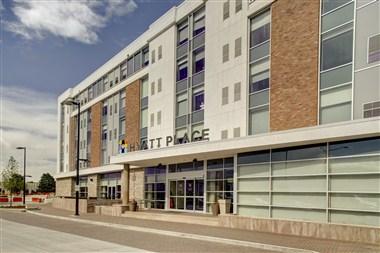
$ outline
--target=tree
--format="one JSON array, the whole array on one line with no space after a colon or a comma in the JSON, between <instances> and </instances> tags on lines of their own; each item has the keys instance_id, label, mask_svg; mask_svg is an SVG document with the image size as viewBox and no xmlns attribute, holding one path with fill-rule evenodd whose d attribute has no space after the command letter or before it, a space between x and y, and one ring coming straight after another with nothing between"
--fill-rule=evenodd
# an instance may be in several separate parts
<instances>
[{"instance_id":1,"label":"tree","mask_svg":"<svg viewBox=\"0 0 380 253\"><path fill-rule=\"evenodd\" d=\"M21 176L18 172L19 167L17 162L13 156L11 156L8 162L7 168L2 171L2 179L4 188L10 192L11 196L11 200L10 204L12 205L12 197L13 193L20 192L23 188L23 176Z\"/></svg>"},{"instance_id":2,"label":"tree","mask_svg":"<svg viewBox=\"0 0 380 253\"><path fill-rule=\"evenodd\" d=\"M55 192L55 181L53 177L48 173L44 173L41 177L41 178L39 182L38 191L43 192Z\"/></svg>"}]
</instances>

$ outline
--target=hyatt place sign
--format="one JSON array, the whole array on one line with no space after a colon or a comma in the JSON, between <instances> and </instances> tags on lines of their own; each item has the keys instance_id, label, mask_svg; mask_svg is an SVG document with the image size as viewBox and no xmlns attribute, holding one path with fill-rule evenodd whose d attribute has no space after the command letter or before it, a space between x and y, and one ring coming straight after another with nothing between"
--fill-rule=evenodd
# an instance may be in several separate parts
<instances>
[{"instance_id":1,"label":"hyatt place sign","mask_svg":"<svg viewBox=\"0 0 380 253\"><path fill-rule=\"evenodd\" d=\"M202 141L209 141L209 129L204 129L200 131L196 130L189 135L186 133L181 137L175 136L177 135L171 136L167 136L164 138L161 137L147 140L145 141L133 143L126 143L124 139L119 142L119 153L121 154L134 151L151 149L156 148L167 147L171 145L178 144L182 144L191 142Z\"/></svg>"}]
</instances>

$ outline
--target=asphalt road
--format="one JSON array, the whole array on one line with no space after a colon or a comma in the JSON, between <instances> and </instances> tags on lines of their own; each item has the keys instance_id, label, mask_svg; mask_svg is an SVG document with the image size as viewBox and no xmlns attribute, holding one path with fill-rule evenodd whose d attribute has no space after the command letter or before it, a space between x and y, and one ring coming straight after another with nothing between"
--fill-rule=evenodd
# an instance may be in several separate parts
<instances>
[{"instance_id":1,"label":"asphalt road","mask_svg":"<svg viewBox=\"0 0 380 253\"><path fill-rule=\"evenodd\" d=\"M74 221L60 220L38 216L18 210L0 210L0 222L1 226L0 247L0 253L11 252L136 252L143 250L157 252L235 252L248 252L252 253L257 252L270 252L262 249L258 249L251 247L245 247L205 241L193 239L181 238L181 236L169 236L145 232L140 232L88 224L78 223Z\"/></svg>"}]
</instances>

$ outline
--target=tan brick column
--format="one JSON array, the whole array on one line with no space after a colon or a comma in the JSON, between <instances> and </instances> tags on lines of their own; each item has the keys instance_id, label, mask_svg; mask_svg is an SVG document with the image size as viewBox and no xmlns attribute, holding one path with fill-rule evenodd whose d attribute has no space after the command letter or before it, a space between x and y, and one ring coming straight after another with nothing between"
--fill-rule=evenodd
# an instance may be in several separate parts
<instances>
[{"instance_id":1,"label":"tan brick column","mask_svg":"<svg viewBox=\"0 0 380 253\"><path fill-rule=\"evenodd\" d=\"M126 143L129 145L135 145L139 142L140 138L140 80L136 80L136 81L126 86Z\"/></svg>"},{"instance_id":2,"label":"tan brick column","mask_svg":"<svg viewBox=\"0 0 380 253\"><path fill-rule=\"evenodd\" d=\"M76 170L76 132L77 120L76 116L74 116L70 118L69 127L69 171L73 171Z\"/></svg>"},{"instance_id":3,"label":"tan brick column","mask_svg":"<svg viewBox=\"0 0 380 253\"><path fill-rule=\"evenodd\" d=\"M121 193L122 205L127 205L129 202L129 180L130 176L129 173L130 173L128 164L124 164L124 168L121 173Z\"/></svg>"},{"instance_id":4,"label":"tan brick column","mask_svg":"<svg viewBox=\"0 0 380 253\"><path fill-rule=\"evenodd\" d=\"M101 165L101 123L102 111L103 103L99 102L97 103L91 107L91 142L90 167L97 167Z\"/></svg>"},{"instance_id":5,"label":"tan brick column","mask_svg":"<svg viewBox=\"0 0 380 253\"><path fill-rule=\"evenodd\" d=\"M317 124L318 104L318 60L319 52L318 48L319 38L319 14L320 0L280 0L273 3L272 7L271 28L272 26L271 39L271 60L270 103L270 129L273 131L312 126Z\"/></svg>"}]
</instances>

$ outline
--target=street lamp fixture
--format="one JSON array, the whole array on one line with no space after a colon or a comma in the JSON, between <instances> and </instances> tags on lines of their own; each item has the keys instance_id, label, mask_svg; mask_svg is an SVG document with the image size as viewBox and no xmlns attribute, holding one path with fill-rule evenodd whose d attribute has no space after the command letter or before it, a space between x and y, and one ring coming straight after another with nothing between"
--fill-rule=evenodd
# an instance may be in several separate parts
<instances>
[{"instance_id":1,"label":"street lamp fixture","mask_svg":"<svg viewBox=\"0 0 380 253\"><path fill-rule=\"evenodd\" d=\"M22 146L18 147L15 149L21 150L25 151L24 152L23 169L23 204L25 207L25 203L26 187L26 147L20 147Z\"/></svg>"},{"instance_id":2,"label":"street lamp fixture","mask_svg":"<svg viewBox=\"0 0 380 253\"><path fill-rule=\"evenodd\" d=\"M79 216L79 166L80 160L79 155L79 151L80 131L80 102L79 102L72 98L69 98L62 103L65 105L72 105L77 106L78 110L77 115L77 138L76 157L76 178L75 197L75 215L78 216Z\"/></svg>"}]
</instances>

